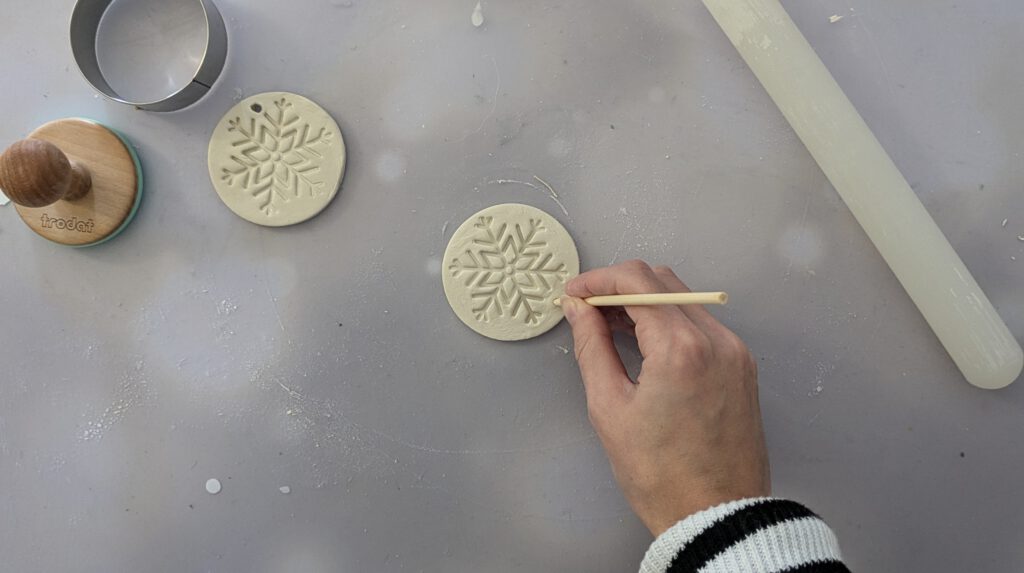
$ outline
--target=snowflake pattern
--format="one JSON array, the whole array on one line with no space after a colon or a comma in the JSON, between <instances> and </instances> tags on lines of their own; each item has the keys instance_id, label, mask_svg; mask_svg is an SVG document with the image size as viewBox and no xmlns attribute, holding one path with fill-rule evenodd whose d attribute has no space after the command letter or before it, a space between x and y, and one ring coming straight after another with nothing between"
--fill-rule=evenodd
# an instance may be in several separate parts
<instances>
[{"instance_id":1,"label":"snowflake pattern","mask_svg":"<svg viewBox=\"0 0 1024 573\"><path fill-rule=\"evenodd\" d=\"M239 135L231 144L236 152L231 156L232 166L222 168L221 179L230 186L238 186L258 201L260 210L269 217L277 212L277 204L299 199L303 196L315 197L325 192L325 183L317 178L324 156L324 150L332 144L333 133L322 127L313 135L313 128L293 110L293 104L284 98L273 101L273 109L262 109L255 103L252 109L259 115L249 117L247 124L240 116L228 121L228 131Z\"/></svg>"},{"instance_id":2,"label":"snowflake pattern","mask_svg":"<svg viewBox=\"0 0 1024 573\"><path fill-rule=\"evenodd\" d=\"M540 238L547 229L540 219L530 219L524 224L520 223L496 225L492 216L480 216L474 226L476 233L468 250L460 257L452 260L449 270L453 277L462 279L469 290L470 297L475 301L472 312L477 321L486 322L498 317L519 318L529 325L539 324L545 313L545 304L554 292L556 287L567 280L569 272L564 263L555 263L553 254L545 251L547 243Z\"/></svg>"}]
</instances>

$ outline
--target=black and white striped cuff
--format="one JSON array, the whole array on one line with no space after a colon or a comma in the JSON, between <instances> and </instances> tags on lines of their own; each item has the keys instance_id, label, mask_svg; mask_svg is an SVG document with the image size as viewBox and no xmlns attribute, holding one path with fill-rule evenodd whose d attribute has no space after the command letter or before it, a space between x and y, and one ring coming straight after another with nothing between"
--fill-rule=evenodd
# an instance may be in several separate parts
<instances>
[{"instance_id":1,"label":"black and white striped cuff","mask_svg":"<svg viewBox=\"0 0 1024 573\"><path fill-rule=\"evenodd\" d=\"M771 498L749 498L720 505L693 515L680 522L659 536L648 550L639 573L845 573L849 571L842 563L837 539L825 522L804 506L793 501Z\"/></svg>"}]
</instances>

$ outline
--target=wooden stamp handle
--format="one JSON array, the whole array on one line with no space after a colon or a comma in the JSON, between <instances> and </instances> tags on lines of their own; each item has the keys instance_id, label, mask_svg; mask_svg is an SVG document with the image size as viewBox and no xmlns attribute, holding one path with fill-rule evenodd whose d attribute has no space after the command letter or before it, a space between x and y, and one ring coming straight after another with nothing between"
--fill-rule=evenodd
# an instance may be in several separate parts
<instances>
[{"instance_id":1,"label":"wooden stamp handle","mask_svg":"<svg viewBox=\"0 0 1024 573\"><path fill-rule=\"evenodd\" d=\"M0 157L0 187L10 200L19 205L34 208L46 206L61 200L73 201L88 194L92 186L91 174L85 166L71 160L56 146L51 143L36 139L25 139L12 144Z\"/></svg>"}]
</instances>

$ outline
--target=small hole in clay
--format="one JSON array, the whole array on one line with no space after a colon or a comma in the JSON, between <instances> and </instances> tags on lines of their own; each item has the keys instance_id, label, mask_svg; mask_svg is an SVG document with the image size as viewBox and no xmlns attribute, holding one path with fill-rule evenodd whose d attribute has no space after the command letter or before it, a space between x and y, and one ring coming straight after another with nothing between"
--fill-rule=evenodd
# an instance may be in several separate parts
<instances>
[{"instance_id":1,"label":"small hole in clay","mask_svg":"<svg viewBox=\"0 0 1024 573\"><path fill-rule=\"evenodd\" d=\"M256 113L260 113L263 109L261 105L257 103L253 103L250 107L252 111Z\"/></svg>"}]
</instances>

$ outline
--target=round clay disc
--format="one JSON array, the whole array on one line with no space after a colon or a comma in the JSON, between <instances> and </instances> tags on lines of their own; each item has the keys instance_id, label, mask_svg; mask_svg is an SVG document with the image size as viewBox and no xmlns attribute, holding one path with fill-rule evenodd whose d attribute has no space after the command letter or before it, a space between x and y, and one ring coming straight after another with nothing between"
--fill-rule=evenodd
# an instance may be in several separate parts
<instances>
[{"instance_id":1,"label":"round clay disc","mask_svg":"<svg viewBox=\"0 0 1024 573\"><path fill-rule=\"evenodd\" d=\"M284 92L269 92L247 98L235 105L221 120L214 130L209 146L208 165L213 186L224 203L239 216L253 223L268 226L284 226L303 222L319 214L335 197L344 174L346 159L346 150L340 128L330 115L317 104L302 96Z\"/></svg>"},{"instance_id":2,"label":"round clay disc","mask_svg":"<svg viewBox=\"0 0 1024 573\"><path fill-rule=\"evenodd\" d=\"M528 339L543 334L559 323L564 315L553 302L563 295L565 283L579 273L579 256L573 240L566 229L551 215L534 207L520 204L500 204L480 211L464 222L453 234L444 255L443 286L448 302L457 316L469 327L480 334L493 339L508 341Z\"/></svg>"}]
</instances>

